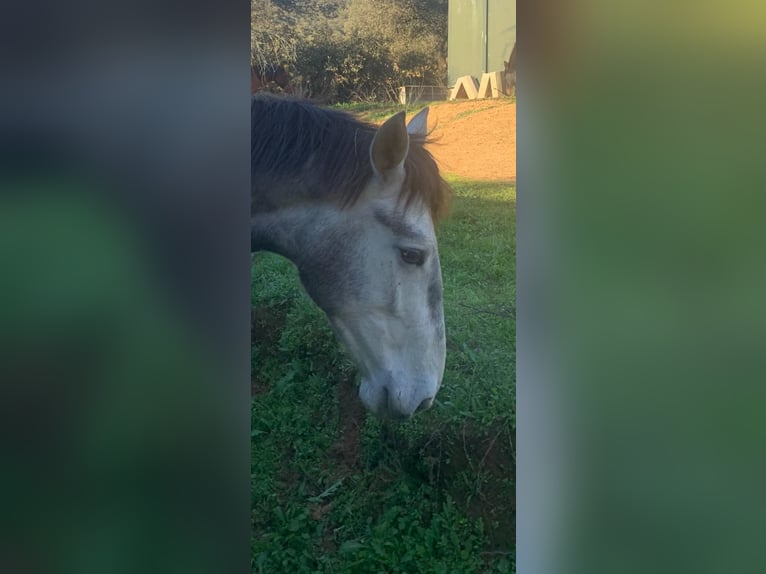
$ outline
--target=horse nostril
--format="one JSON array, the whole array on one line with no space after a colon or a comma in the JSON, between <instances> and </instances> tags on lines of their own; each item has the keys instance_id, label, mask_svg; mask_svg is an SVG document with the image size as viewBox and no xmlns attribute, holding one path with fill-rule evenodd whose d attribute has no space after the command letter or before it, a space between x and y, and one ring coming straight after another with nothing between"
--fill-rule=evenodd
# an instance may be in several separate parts
<instances>
[{"instance_id":1,"label":"horse nostril","mask_svg":"<svg viewBox=\"0 0 766 574\"><path fill-rule=\"evenodd\" d=\"M431 407L433 403L433 398L431 397L432 398L427 398L422 401L418 407L417 406L416 412L421 412L419 411L425 410Z\"/></svg>"},{"instance_id":2,"label":"horse nostril","mask_svg":"<svg viewBox=\"0 0 766 574\"><path fill-rule=\"evenodd\" d=\"M408 419L418 412L425 410L431 407L435 397L429 397L421 401L419 405L413 411L411 402L408 404L397 399L399 395L395 395L395 391L387 386L383 386L381 390L379 402L380 408L377 412L383 415L383 417L393 420L404 420Z\"/></svg>"}]
</instances>

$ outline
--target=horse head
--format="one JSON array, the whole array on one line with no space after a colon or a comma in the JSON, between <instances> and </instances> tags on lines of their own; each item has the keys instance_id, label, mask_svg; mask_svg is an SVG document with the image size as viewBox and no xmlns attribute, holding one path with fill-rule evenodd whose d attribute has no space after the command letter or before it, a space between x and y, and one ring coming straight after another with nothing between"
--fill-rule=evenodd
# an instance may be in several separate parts
<instances>
[{"instance_id":1,"label":"horse head","mask_svg":"<svg viewBox=\"0 0 766 574\"><path fill-rule=\"evenodd\" d=\"M365 124L351 123L338 142L326 141L316 149L310 146L312 136L305 124L301 136L306 147L289 160L302 166L289 181L290 193L305 193L309 198L284 200L280 194L261 198L262 204L271 206L255 215L253 236L254 248L267 248L282 254L295 263L306 291L328 317L331 325L351 355L361 374L360 397L365 406L380 417L406 419L417 411L431 406L441 384L445 365L446 345L442 295L442 278L434 224L448 189L424 145L427 108L406 124L404 112L396 114L375 131ZM354 180L362 182L353 194L338 190ZM264 153L274 153L275 162L278 150L264 146ZM333 130L325 124L323 134L332 134ZM318 191L326 185L335 190Z\"/></svg>"}]
</instances>

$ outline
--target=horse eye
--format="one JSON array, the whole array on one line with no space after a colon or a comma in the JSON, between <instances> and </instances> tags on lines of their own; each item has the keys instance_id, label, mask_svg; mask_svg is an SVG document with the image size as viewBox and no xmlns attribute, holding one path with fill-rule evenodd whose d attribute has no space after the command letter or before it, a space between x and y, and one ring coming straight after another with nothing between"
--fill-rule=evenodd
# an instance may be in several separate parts
<instances>
[{"instance_id":1,"label":"horse eye","mask_svg":"<svg viewBox=\"0 0 766 574\"><path fill-rule=\"evenodd\" d=\"M422 265L424 261L424 256L422 252L416 250L410 249L400 249L401 258L405 263L413 265Z\"/></svg>"}]
</instances>

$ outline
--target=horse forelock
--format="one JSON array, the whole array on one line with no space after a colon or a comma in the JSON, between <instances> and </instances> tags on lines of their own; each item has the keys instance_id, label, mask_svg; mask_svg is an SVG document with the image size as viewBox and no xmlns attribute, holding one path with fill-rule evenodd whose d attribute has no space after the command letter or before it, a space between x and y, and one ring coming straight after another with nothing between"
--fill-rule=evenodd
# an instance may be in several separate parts
<instances>
[{"instance_id":1,"label":"horse forelock","mask_svg":"<svg viewBox=\"0 0 766 574\"><path fill-rule=\"evenodd\" d=\"M416 198L421 200L428 207L433 221L435 222L446 216L449 210L449 202L451 195L451 188L441 175L435 160L425 146L428 142L427 137L411 135L409 152L405 162L405 180L402 189L402 197L405 202L405 207L411 204Z\"/></svg>"},{"instance_id":2,"label":"horse forelock","mask_svg":"<svg viewBox=\"0 0 766 574\"><path fill-rule=\"evenodd\" d=\"M301 198L283 198L288 203L304 199L336 202L342 209L356 204L373 174L368 152L378 126L359 120L344 112L322 108L304 101L266 96L255 96L251 102L251 172L253 180L252 188L254 196L259 192L258 179L274 181L281 179L299 181L306 177L311 177L311 186L307 185ZM435 222L446 214L451 192L450 187L442 177L435 161L425 146L427 142L425 137L410 136L410 148L405 163L405 178L400 195L406 210L417 198L427 206ZM290 191L296 192L300 186L287 186Z\"/></svg>"}]
</instances>

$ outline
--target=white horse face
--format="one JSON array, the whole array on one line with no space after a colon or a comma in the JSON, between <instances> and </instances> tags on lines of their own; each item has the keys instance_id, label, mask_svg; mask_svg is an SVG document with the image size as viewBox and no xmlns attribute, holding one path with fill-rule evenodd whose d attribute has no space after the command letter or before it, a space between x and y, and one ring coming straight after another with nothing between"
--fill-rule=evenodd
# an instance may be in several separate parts
<instances>
[{"instance_id":1,"label":"white horse face","mask_svg":"<svg viewBox=\"0 0 766 574\"><path fill-rule=\"evenodd\" d=\"M395 208L397 203L378 200L364 207L359 219L365 222L365 233L358 237L357 253L362 256L357 274L365 284L351 304L328 316L336 331L356 361L362 373L360 397L366 407L377 414L393 418L406 418L421 408L430 407L442 381L446 351L442 298L442 280L434 228L427 209L412 208L405 213Z\"/></svg>"},{"instance_id":2,"label":"white horse face","mask_svg":"<svg viewBox=\"0 0 766 574\"><path fill-rule=\"evenodd\" d=\"M314 227L318 239L305 265L299 265L304 285L315 301L327 314L336 332L354 359L362 375L360 398L367 408L379 416L399 419L411 417L417 410L430 407L441 384L445 364L446 346L442 297L442 279L434 226L429 209L417 199L405 210L398 199L405 174L402 166L408 150L408 138L402 116L396 116L381 127L370 150L375 174L359 201L351 208L339 211L328 209L315 218ZM425 129L425 113L410 121L409 131Z\"/></svg>"}]
</instances>

